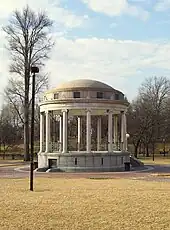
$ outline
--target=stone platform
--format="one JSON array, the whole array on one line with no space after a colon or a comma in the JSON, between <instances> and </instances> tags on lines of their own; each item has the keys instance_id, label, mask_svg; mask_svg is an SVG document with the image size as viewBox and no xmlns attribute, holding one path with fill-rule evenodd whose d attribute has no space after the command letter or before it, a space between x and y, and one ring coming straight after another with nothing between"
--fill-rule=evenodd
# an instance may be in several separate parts
<instances>
[{"instance_id":1,"label":"stone platform","mask_svg":"<svg viewBox=\"0 0 170 230\"><path fill-rule=\"evenodd\" d=\"M93 152L89 153L85 152L80 152L58 153L38 153L38 171L42 171L43 169L51 171L70 172L103 172L124 171L125 169L125 163L130 163L130 153L126 152L118 151L111 152L111 153L102 151L98 152Z\"/></svg>"}]
</instances>

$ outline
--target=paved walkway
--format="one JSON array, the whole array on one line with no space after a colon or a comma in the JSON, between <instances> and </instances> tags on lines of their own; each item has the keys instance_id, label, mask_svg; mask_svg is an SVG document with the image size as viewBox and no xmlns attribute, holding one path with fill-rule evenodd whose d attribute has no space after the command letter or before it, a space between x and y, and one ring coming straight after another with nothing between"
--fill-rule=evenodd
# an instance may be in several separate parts
<instances>
[{"instance_id":1,"label":"paved walkway","mask_svg":"<svg viewBox=\"0 0 170 230\"><path fill-rule=\"evenodd\" d=\"M170 181L170 178L159 178L154 176L153 174L159 173L160 174L166 174L170 173L170 165L150 165L146 166L145 170L136 171L124 172L98 172L100 173L93 172L87 172L79 173L81 172L73 173L64 173L59 172L55 173L46 173L34 172L34 175L37 177L59 178L129 178L136 179L157 180L163 180ZM3 168L1 165L0 170L0 178L28 178L29 176L29 166L22 162L17 162L17 166L15 161L13 166L6 166L9 165L4 162Z\"/></svg>"}]
</instances>

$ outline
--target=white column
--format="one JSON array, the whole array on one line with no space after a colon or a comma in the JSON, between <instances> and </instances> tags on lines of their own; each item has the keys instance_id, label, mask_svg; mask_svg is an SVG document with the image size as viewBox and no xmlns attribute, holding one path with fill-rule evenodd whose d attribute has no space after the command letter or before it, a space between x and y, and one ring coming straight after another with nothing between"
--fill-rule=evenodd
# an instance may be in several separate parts
<instances>
[{"instance_id":1,"label":"white column","mask_svg":"<svg viewBox=\"0 0 170 230\"><path fill-rule=\"evenodd\" d=\"M59 125L59 152L62 152L62 144L63 132L62 131L63 127L62 120L62 116L60 116Z\"/></svg>"},{"instance_id":2,"label":"white column","mask_svg":"<svg viewBox=\"0 0 170 230\"><path fill-rule=\"evenodd\" d=\"M101 139L101 117L98 117L97 124L97 151L100 151Z\"/></svg>"},{"instance_id":3,"label":"white column","mask_svg":"<svg viewBox=\"0 0 170 230\"><path fill-rule=\"evenodd\" d=\"M50 150L50 118L49 111L46 111L46 151L44 152L49 152Z\"/></svg>"},{"instance_id":4,"label":"white column","mask_svg":"<svg viewBox=\"0 0 170 230\"><path fill-rule=\"evenodd\" d=\"M68 114L67 110L64 110L63 113L63 153L66 153L67 151L67 143L68 145L67 140L68 142L67 138L68 140L67 135L67 125L68 121L67 118L68 120L67 112Z\"/></svg>"},{"instance_id":5,"label":"white column","mask_svg":"<svg viewBox=\"0 0 170 230\"><path fill-rule=\"evenodd\" d=\"M122 149L120 150L125 151L126 149L126 115L124 111L122 112L121 113L121 141Z\"/></svg>"},{"instance_id":6,"label":"white column","mask_svg":"<svg viewBox=\"0 0 170 230\"><path fill-rule=\"evenodd\" d=\"M44 151L43 147L44 143L44 113L40 113L40 152L43 152Z\"/></svg>"},{"instance_id":7,"label":"white column","mask_svg":"<svg viewBox=\"0 0 170 230\"><path fill-rule=\"evenodd\" d=\"M112 152L112 140L113 138L112 127L113 129L112 124L112 113L113 112L109 111L108 116L108 152Z\"/></svg>"},{"instance_id":8,"label":"white column","mask_svg":"<svg viewBox=\"0 0 170 230\"><path fill-rule=\"evenodd\" d=\"M117 149L118 147L118 116L116 115L114 115L114 143L116 146Z\"/></svg>"},{"instance_id":9,"label":"white column","mask_svg":"<svg viewBox=\"0 0 170 230\"><path fill-rule=\"evenodd\" d=\"M81 117L78 117L78 131L77 129L78 133L78 151L80 151L81 139Z\"/></svg>"},{"instance_id":10,"label":"white column","mask_svg":"<svg viewBox=\"0 0 170 230\"><path fill-rule=\"evenodd\" d=\"M91 152L91 111L89 110L87 111L86 124L86 150L87 152Z\"/></svg>"},{"instance_id":11,"label":"white column","mask_svg":"<svg viewBox=\"0 0 170 230\"><path fill-rule=\"evenodd\" d=\"M124 137L124 141L125 139L124 143L124 147L125 151L127 151L127 147L128 149L127 144L127 135L126 137L127 131L127 125L126 112L124 115L124 130L125 128Z\"/></svg>"},{"instance_id":12,"label":"white column","mask_svg":"<svg viewBox=\"0 0 170 230\"><path fill-rule=\"evenodd\" d=\"M124 112L121 112L121 150L123 150L124 134L124 119L123 118Z\"/></svg>"}]
</instances>

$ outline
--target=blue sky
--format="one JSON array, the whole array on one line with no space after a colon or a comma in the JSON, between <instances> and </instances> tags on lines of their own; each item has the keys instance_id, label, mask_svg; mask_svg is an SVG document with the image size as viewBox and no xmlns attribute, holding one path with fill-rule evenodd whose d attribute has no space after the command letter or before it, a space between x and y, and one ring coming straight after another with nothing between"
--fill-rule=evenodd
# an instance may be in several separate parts
<instances>
[{"instance_id":1,"label":"blue sky","mask_svg":"<svg viewBox=\"0 0 170 230\"><path fill-rule=\"evenodd\" d=\"M130 100L136 97L138 88L143 80L147 77L155 76L165 76L169 77L170 67L169 61L170 59L170 0L75 0L6 0L0 7L0 21L2 25L6 24L12 11L17 8L21 9L27 4L35 10L46 10L50 18L54 21L53 36L56 44L51 54L51 58L46 64L46 71L50 73L50 86L53 87L65 80L70 80L80 78L90 78L103 81L124 92ZM0 36L0 56L1 60L0 67L0 72L1 84L0 90L2 93L9 77L8 66L11 59L4 48L5 40L4 35L1 31Z\"/></svg>"},{"instance_id":2,"label":"blue sky","mask_svg":"<svg viewBox=\"0 0 170 230\"><path fill-rule=\"evenodd\" d=\"M63 1L68 3L67 5L67 9L72 10L78 15L89 15L91 22L91 27L81 28L76 29L70 33L74 36L84 37L88 37L90 33L90 35L104 38L111 37L118 39L146 40L153 39L162 39L169 38L170 34L168 30L170 22L170 11L165 12L156 11L154 7L158 4L155 4L156 0L152 1L147 0L135 1L128 1L133 3L133 5L141 7L148 12L148 18L145 20L141 20L140 18L136 18L131 15L124 14L120 15L110 16L105 13L100 12L96 12L88 8L88 6L79 0L72 0L70 1ZM109 2L113 2L112 0ZM63 4L64 5L67 3Z\"/></svg>"}]
</instances>

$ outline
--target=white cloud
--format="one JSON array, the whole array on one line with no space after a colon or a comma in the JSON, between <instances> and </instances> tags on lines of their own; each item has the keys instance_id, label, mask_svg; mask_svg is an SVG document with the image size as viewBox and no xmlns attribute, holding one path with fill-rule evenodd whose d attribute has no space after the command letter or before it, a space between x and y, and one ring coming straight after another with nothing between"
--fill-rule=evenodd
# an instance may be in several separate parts
<instances>
[{"instance_id":1,"label":"white cloud","mask_svg":"<svg viewBox=\"0 0 170 230\"><path fill-rule=\"evenodd\" d=\"M156 11L165 11L170 9L170 0L158 0L154 8L155 8Z\"/></svg>"},{"instance_id":2,"label":"white cloud","mask_svg":"<svg viewBox=\"0 0 170 230\"><path fill-rule=\"evenodd\" d=\"M85 3L93 10L97 12L101 12L106 14L110 16L114 16L119 15L123 12L124 12L128 5L127 1L125 0L116 1L112 0L104 0L106 1L100 0L81 0Z\"/></svg>"},{"instance_id":3,"label":"white cloud","mask_svg":"<svg viewBox=\"0 0 170 230\"><path fill-rule=\"evenodd\" d=\"M163 74L170 71L170 67L169 63L170 57L170 43L149 42L145 42L126 40L102 39L95 38L70 40L65 38L58 38L55 46L52 52L51 57L44 70L50 73L50 81L51 87L55 87L58 84L64 81L80 78L90 78L103 81L124 92L132 99L135 95L136 89L139 85L134 85L133 81L134 77L140 81L141 81L142 77L148 77L148 74L157 75L156 69L159 69L159 73ZM9 59L3 49L0 49L0 56L1 60L0 67L1 91L3 86L7 83L8 67ZM128 89L127 85L131 85Z\"/></svg>"},{"instance_id":4,"label":"white cloud","mask_svg":"<svg viewBox=\"0 0 170 230\"><path fill-rule=\"evenodd\" d=\"M144 21L146 21L148 19L149 15L149 13L141 8L142 7L130 6L128 7L126 13L127 11L127 14L137 17Z\"/></svg>"},{"instance_id":5,"label":"white cloud","mask_svg":"<svg viewBox=\"0 0 170 230\"><path fill-rule=\"evenodd\" d=\"M68 28L71 28L81 26L87 19L83 16L78 16L66 9L61 7L60 4L61 0L50 1L48 0L14 0L16 1L10 0L6 0L2 3L4 4L0 4L0 18L6 18L16 9L20 10L25 6L28 4L32 9L38 11L42 10L44 11L45 9L51 19L57 21L57 23L58 23Z\"/></svg>"},{"instance_id":6,"label":"white cloud","mask_svg":"<svg viewBox=\"0 0 170 230\"><path fill-rule=\"evenodd\" d=\"M145 20L148 18L149 14L149 13L140 7L138 7L134 5L129 4L127 0L83 0L81 1L88 5L89 8L96 12L100 12L112 17L114 16L118 16L122 14L127 14L138 17L143 20Z\"/></svg>"},{"instance_id":7,"label":"white cloud","mask_svg":"<svg viewBox=\"0 0 170 230\"><path fill-rule=\"evenodd\" d=\"M52 59L48 61L47 69L51 74L51 84L53 87L62 81L80 78L90 78L104 81L123 91L131 96L135 96L133 93L136 86L133 88L128 89L126 86L127 82L131 81L131 77L142 77L141 73L145 74L144 78L147 77L147 70L150 69L150 71L153 75L157 75L155 68L156 69L162 69L162 74L166 70L170 70L169 60L170 58L170 43L160 44L158 43L122 40L106 39L99 39L95 38L91 39L83 39L69 40L62 38L60 38L57 43L52 55Z\"/></svg>"}]
</instances>

